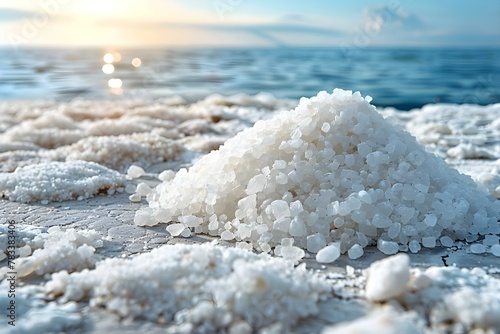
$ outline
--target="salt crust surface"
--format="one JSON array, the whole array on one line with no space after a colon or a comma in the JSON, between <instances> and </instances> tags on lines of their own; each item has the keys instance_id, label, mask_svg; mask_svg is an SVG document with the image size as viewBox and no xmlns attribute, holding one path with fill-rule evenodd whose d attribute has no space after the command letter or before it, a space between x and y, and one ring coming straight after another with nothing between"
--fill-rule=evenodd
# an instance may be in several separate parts
<instances>
[{"instance_id":1,"label":"salt crust surface","mask_svg":"<svg viewBox=\"0 0 500 334\"><path fill-rule=\"evenodd\" d=\"M18 240L16 252L20 257L15 260L15 268L18 277L25 277L33 274L41 276L47 273L52 273L64 270L70 272L79 271L85 268L93 268L96 262L102 258L95 253L96 249L102 247L103 243L101 235L97 232L93 230L88 230L78 231L72 228L64 230L57 226L49 228L45 233L28 227L16 227L16 236ZM7 254L7 233L8 229L6 225L0 225L0 230L2 234L0 237L0 248L3 254ZM0 269L0 274L5 275L8 270L6 267Z\"/></svg>"},{"instance_id":2,"label":"salt crust surface","mask_svg":"<svg viewBox=\"0 0 500 334\"><path fill-rule=\"evenodd\" d=\"M380 309L378 302L368 304L373 310L352 325L359 330L373 332L380 329L385 333L398 332L411 332L417 328L417 333L472 332L494 333L500 331L497 318L500 292L498 280L485 274L481 269L468 270L456 268L431 268L426 270L410 269L410 282L401 294L387 301L392 307ZM0 115L0 133L18 123L37 118L48 110L58 110L65 113L71 113L74 120L95 120L137 112L152 118L169 114L168 105L182 110L178 116L170 114L176 124L176 117L188 119L189 109L194 109L193 105L187 106L183 100L159 101L154 107L150 104L127 104L100 102L76 101L68 105L58 105L46 102L24 102L20 103L0 102L1 107L9 116ZM80 308L71 302L64 304L46 303L46 296L40 295L40 286L18 286L16 300L21 321L16 329L28 333L72 331L78 330L83 324ZM325 324L342 320L350 321L361 314L359 304L351 304L353 289L357 300L364 300L366 293L364 288L367 284L365 277L352 276L352 268L348 267L345 275L338 274L327 282L335 288L336 298L319 304L321 320L310 317L311 321ZM488 125L498 119L499 108L494 106L459 106L438 105L423 107L421 111L429 110L427 116L430 121L421 118L422 123L434 123L437 130L440 124L446 124L454 119L477 120L471 123L479 135L494 128ZM495 191L498 172L495 152L500 142L496 140L483 142L476 141L476 147L489 152L489 158L480 160L463 157L449 157L447 163L472 176L477 183L486 185L493 196ZM250 101L248 109L221 97L219 102L202 101L196 104L203 118L227 113L226 118L233 117L232 121L208 122L222 132L234 126L242 129L252 124L246 112L256 119L267 116L256 113ZM41 150L37 145L26 142L5 141L2 136L0 151L10 151L0 155L0 168L10 168L8 164L2 164L7 157L15 162L11 166L31 157L39 163ZM475 138L466 133L456 132L455 138L428 143L425 147L446 158L446 151L462 140L467 145ZM484 239L477 240L499 256L498 237L486 235ZM175 326L171 332L191 332L193 327L203 327L203 324L191 322L192 317L182 324ZM40 229L25 228L15 230L28 243ZM407 113L398 113L394 118L405 124L418 116L418 111ZM246 323L233 323L227 326L241 332L250 328ZM201 136L192 142L201 147L205 138L214 138L214 142L221 139L209 133L207 137ZM334 333L351 333L354 329L340 323ZM9 301L6 294L0 294L0 308L7 307ZM452 238L442 236L443 246L450 247L454 245ZM323 313L325 308L329 310L335 309L336 316L325 317ZM3 250L6 241L4 231L0 231L0 244ZM420 140L425 137L418 136L418 127L406 126ZM375 279L379 275L369 269L367 273L368 280ZM281 326L277 324L267 328L269 332L279 332ZM448 117L439 117L440 112L452 108ZM6 291L6 280L0 282L0 291ZM20 248L27 252L26 244L20 242ZM492 129L490 138L498 138ZM354 252L350 253L359 254L360 247ZM129 286L134 286L134 282L129 282ZM429 324L426 329L421 324ZM427 135L432 135L432 128Z\"/></svg>"},{"instance_id":3,"label":"salt crust surface","mask_svg":"<svg viewBox=\"0 0 500 334\"><path fill-rule=\"evenodd\" d=\"M190 323L192 328L201 326L207 331L221 330L235 324L245 323L253 329L259 329L279 322L287 328L303 318L318 314L318 302L328 297L331 288L325 281L307 271L304 264L295 268L292 263L265 255L258 255L242 250L205 244L194 246L182 245L164 246L131 259L107 259L97 264L96 270L70 274L64 271L54 274L45 287L48 294L57 296L62 295L62 301L80 301L90 297L90 304L96 307L100 306L123 317L144 318L152 321L184 323Z\"/></svg>"},{"instance_id":4,"label":"salt crust surface","mask_svg":"<svg viewBox=\"0 0 500 334\"><path fill-rule=\"evenodd\" d=\"M122 174L95 163L82 161L74 161L72 162L59 162L41 163L20 168L12 173L0 173L0 195L13 201L26 203L33 202L49 202L88 198L100 193L111 194L124 185L126 179Z\"/></svg>"},{"instance_id":5,"label":"salt crust surface","mask_svg":"<svg viewBox=\"0 0 500 334\"><path fill-rule=\"evenodd\" d=\"M267 252L273 247L281 247L283 239L294 238L294 245L314 253L331 243L339 242L341 253L373 243L385 254L394 254L401 250L418 251L421 246L432 248L439 244L440 237L445 236L454 240L474 241L482 235L497 234L500 230L498 220L500 205L478 188L472 179L447 166L444 161L429 153L407 132L398 125L385 119L360 94L336 89L331 95L323 91L311 99L303 98L296 109L280 113L271 119L257 122L252 128L241 132L227 142L218 150L204 156L188 170L181 169L172 180L160 184L153 194L148 195L149 208L138 210L135 221L137 225L153 225L163 222L177 221L195 232L221 236L225 240L236 240L241 246ZM350 253L357 257L359 251Z\"/></svg>"},{"instance_id":6,"label":"salt crust surface","mask_svg":"<svg viewBox=\"0 0 500 334\"><path fill-rule=\"evenodd\" d=\"M281 333L289 331L302 319L314 319L336 304L341 304L344 310L362 317L346 325L342 317L337 319L335 327L325 329L324 333L353 333L369 329L376 333L429 333L468 332L473 329L482 333L494 333L500 329L500 281L488 275L480 268L470 270L451 267L410 268L407 254L402 254L373 263L363 276L352 273L341 276L328 277L305 270L305 266L294 267L291 262L265 255L258 255L242 250L205 244L164 246L130 259L108 259L98 263L95 269L69 274L64 271L54 274L45 287L45 293L53 297L59 296L59 302L90 300L91 307L102 307L123 317L138 318L168 324L170 333L234 330L241 329L252 331L267 329L269 333ZM368 286L380 285L377 301ZM354 296L349 293L353 288L361 291ZM148 277L148 284L144 284L144 277ZM397 291L390 291L394 285ZM336 297L331 294L332 287Z\"/></svg>"},{"instance_id":7,"label":"salt crust surface","mask_svg":"<svg viewBox=\"0 0 500 334\"><path fill-rule=\"evenodd\" d=\"M261 93L254 96L242 94L225 97L218 95L209 96L203 100L189 104L180 97L153 101L88 101L76 100L70 103L32 102L0 102L0 171L11 172L17 168L35 163L55 161L78 160L93 161L123 172L134 162L145 168L155 163L175 159L184 147L205 153L218 148L227 138L252 125L258 120L268 117L271 111L290 108L293 102L286 100L278 100L268 94Z\"/></svg>"}]
</instances>

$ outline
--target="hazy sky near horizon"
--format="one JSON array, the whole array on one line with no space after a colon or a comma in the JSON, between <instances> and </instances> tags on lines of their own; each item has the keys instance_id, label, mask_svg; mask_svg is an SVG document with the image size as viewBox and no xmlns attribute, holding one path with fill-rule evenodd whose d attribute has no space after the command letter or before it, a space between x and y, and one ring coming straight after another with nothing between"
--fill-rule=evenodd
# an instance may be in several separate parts
<instances>
[{"instance_id":1,"label":"hazy sky near horizon","mask_svg":"<svg viewBox=\"0 0 500 334\"><path fill-rule=\"evenodd\" d=\"M92 46L107 47L195 46L257 46L261 47L278 46L339 46L354 47L377 46L450 46L472 47L487 46L500 47L500 0L469 1L455 0L428 1L398 0L389 2L364 0L350 1L231 0L8 0L0 2L0 45L20 47L41 46L74 47Z\"/></svg>"}]
</instances>

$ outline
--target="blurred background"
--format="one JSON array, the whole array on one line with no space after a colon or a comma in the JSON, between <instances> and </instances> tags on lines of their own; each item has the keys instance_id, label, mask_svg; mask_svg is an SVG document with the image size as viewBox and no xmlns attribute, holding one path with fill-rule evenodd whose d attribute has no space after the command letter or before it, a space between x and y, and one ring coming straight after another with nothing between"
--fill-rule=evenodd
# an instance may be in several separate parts
<instances>
[{"instance_id":1,"label":"blurred background","mask_svg":"<svg viewBox=\"0 0 500 334\"><path fill-rule=\"evenodd\" d=\"M269 92L280 98L297 98L314 95L321 90L332 91L335 87L361 91L363 95L371 95L375 105L408 110L430 103L487 104L500 102L500 2L494 0L470 1L443 0L438 2L413 0L337 2L331 1L195 0L2 0L0 7L0 100L45 100L68 101L75 99L133 99L148 100L179 95L192 102L213 93L224 94Z\"/></svg>"}]
</instances>

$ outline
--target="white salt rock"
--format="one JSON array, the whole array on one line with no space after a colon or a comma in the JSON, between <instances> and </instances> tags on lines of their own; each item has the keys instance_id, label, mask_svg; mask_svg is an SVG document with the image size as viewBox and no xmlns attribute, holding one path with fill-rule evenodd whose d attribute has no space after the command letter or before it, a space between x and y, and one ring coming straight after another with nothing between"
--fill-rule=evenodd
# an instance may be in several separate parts
<instances>
[{"instance_id":1,"label":"white salt rock","mask_svg":"<svg viewBox=\"0 0 500 334\"><path fill-rule=\"evenodd\" d=\"M450 237L446 236L442 236L439 240L440 240L441 245L445 247L452 247L454 243L452 239Z\"/></svg>"},{"instance_id":2,"label":"white salt rock","mask_svg":"<svg viewBox=\"0 0 500 334\"><path fill-rule=\"evenodd\" d=\"M301 237L306 235L307 231L305 223L301 220L297 218L293 218L290 224L289 232L291 236Z\"/></svg>"},{"instance_id":3,"label":"white salt rock","mask_svg":"<svg viewBox=\"0 0 500 334\"><path fill-rule=\"evenodd\" d=\"M377 227L378 228L386 228L391 226L392 222L390 218L382 214L376 213L373 218L372 221L373 226Z\"/></svg>"},{"instance_id":4,"label":"white salt rock","mask_svg":"<svg viewBox=\"0 0 500 334\"><path fill-rule=\"evenodd\" d=\"M367 300L377 302L387 301L401 295L407 291L410 278L410 260L408 255L403 253L372 263L368 270L368 275L366 283L365 295Z\"/></svg>"},{"instance_id":5,"label":"white salt rock","mask_svg":"<svg viewBox=\"0 0 500 334\"><path fill-rule=\"evenodd\" d=\"M272 213L277 220L288 217L290 217L291 214L290 209L288 203L282 200L276 200L271 203L271 205Z\"/></svg>"},{"instance_id":6,"label":"white salt rock","mask_svg":"<svg viewBox=\"0 0 500 334\"><path fill-rule=\"evenodd\" d=\"M432 283L432 279L424 273L422 271L418 271L411 275L411 279L410 284L412 290L418 290L423 289L429 287Z\"/></svg>"},{"instance_id":7,"label":"white salt rock","mask_svg":"<svg viewBox=\"0 0 500 334\"><path fill-rule=\"evenodd\" d=\"M316 261L320 263L331 263L337 260L340 256L340 243L336 243L325 247L318 251L316 255Z\"/></svg>"},{"instance_id":8,"label":"white salt rock","mask_svg":"<svg viewBox=\"0 0 500 334\"><path fill-rule=\"evenodd\" d=\"M413 253L417 253L419 252L421 248L420 243L416 240L411 240L409 244L409 250Z\"/></svg>"},{"instance_id":9,"label":"white salt rock","mask_svg":"<svg viewBox=\"0 0 500 334\"><path fill-rule=\"evenodd\" d=\"M134 194L136 190L136 185L131 183L130 183L128 184L127 184L125 188L125 192L129 194Z\"/></svg>"},{"instance_id":10,"label":"white salt rock","mask_svg":"<svg viewBox=\"0 0 500 334\"><path fill-rule=\"evenodd\" d=\"M372 204L372 199L369 193L364 190L358 192L358 196L361 202L369 204Z\"/></svg>"},{"instance_id":11,"label":"white salt rock","mask_svg":"<svg viewBox=\"0 0 500 334\"><path fill-rule=\"evenodd\" d=\"M326 246L326 242L325 238L322 234L318 233L315 234L307 236L307 243L306 241L307 247L307 251L311 253L316 253L320 250Z\"/></svg>"},{"instance_id":12,"label":"white salt rock","mask_svg":"<svg viewBox=\"0 0 500 334\"><path fill-rule=\"evenodd\" d=\"M171 170L166 170L164 171L158 175L158 179L161 181L166 182L172 180L175 176L175 172Z\"/></svg>"},{"instance_id":13,"label":"white salt rock","mask_svg":"<svg viewBox=\"0 0 500 334\"><path fill-rule=\"evenodd\" d=\"M190 229L186 228L181 232L180 236L185 237L183 238L187 238L191 236L191 232Z\"/></svg>"},{"instance_id":14,"label":"white salt rock","mask_svg":"<svg viewBox=\"0 0 500 334\"><path fill-rule=\"evenodd\" d=\"M293 239L295 238L283 238L281 241L281 245L284 247L289 247L293 246L295 240Z\"/></svg>"},{"instance_id":15,"label":"white salt rock","mask_svg":"<svg viewBox=\"0 0 500 334\"><path fill-rule=\"evenodd\" d=\"M498 244L499 244L499 237L495 235L485 235L484 237L483 244L487 246L492 246Z\"/></svg>"},{"instance_id":16,"label":"white salt rock","mask_svg":"<svg viewBox=\"0 0 500 334\"><path fill-rule=\"evenodd\" d=\"M28 245L24 245L18 249L19 255L21 257L26 257L30 255L31 255L32 251L30 246Z\"/></svg>"},{"instance_id":17,"label":"white salt rock","mask_svg":"<svg viewBox=\"0 0 500 334\"><path fill-rule=\"evenodd\" d=\"M363 247L362 246L358 244L354 244L348 251L348 257L351 259L357 259L361 257L364 253Z\"/></svg>"},{"instance_id":18,"label":"white salt rock","mask_svg":"<svg viewBox=\"0 0 500 334\"><path fill-rule=\"evenodd\" d=\"M432 227L436 225L437 221L437 217L433 214L427 214L425 218L424 219L424 223L429 226Z\"/></svg>"},{"instance_id":19,"label":"white salt rock","mask_svg":"<svg viewBox=\"0 0 500 334\"><path fill-rule=\"evenodd\" d=\"M179 223L175 223L167 226L166 230L170 233L170 235L175 237L181 235L181 234L185 229L186 228L183 224Z\"/></svg>"},{"instance_id":20,"label":"white salt rock","mask_svg":"<svg viewBox=\"0 0 500 334\"><path fill-rule=\"evenodd\" d=\"M228 240L233 240L234 238L234 234L228 230L226 230L221 233L221 239L223 240L230 241Z\"/></svg>"},{"instance_id":21,"label":"white salt rock","mask_svg":"<svg viewBox=\"0 0 500 334\"><path fill-rule=\"evenodd\" d=\"M472 244L471 246L470 244L470 249L471 253L476 254L482 254L486 252L486 246L482 244Z\"/></svg>"},{"instance_id":22,"label":"white salt rock","mask_svg":"<svg viewBox=\"0 0 500 334\"><path fill-rule=\"evenodd\" d=\"M389 228L387 231L389 238L394 239L396 239L399 235L401 231L401 224L399 223L393 223Z\"/></svg>"},{"instance_id":23,"label":"white salt rock","mask_svg":"<svg viewBox=\"0 0 500 334\"><path fill-rule=\"evenodd\" d=\"M285 246L281 247L281 256L286 260L292 261L293 262L297 262L305 256L305 254L304 250L298 247L294 246Z\"/></svg>"},{"instance_id":24,"label":"white salt rock","mask_svg":"<svg viewBox=\"0 0 500 334\"><path fill-rule=\"evenodd\" d=\"M141 196L146 196L152 192L154 190L145 183L143 182L140 183L139 183L136 189L136 194L140 195Z\"/></svg>"},{"instance_id":25,"label":"white salt rock","mask_svg":"<svg viewBox=\"0 0 500 334\"><path fill-rule=\"evenodd\" d=\"M152 226L158 223L153 219L152 214L149 210L143 209L139 209L135 214L134 219L134 223L139 226Z\"/></svg>"},{"instance_id":26,"label":"white salt rock","mask_svg":"<svg viewBox=\"0 0 500 334\"><path fill-rule=\"evenodd\" d=\"M199 217L197 217L193 215L185 215L187 216L183 216L179 217L179 222L183 224L185 227L189 227L194 228L200 225L203 221L203 219Z\"/></svg>"},{"instance_id":27,"label":"white salt rock","mask_svg":"<svg viewBox=\"0 0 500 334\"><path fill-rule=\"evenodd\" d=\"M129 196L129 200L132 202L141 202L142 198L139 194L134 193Z\"/></svg>"},{"instance_id":28,"label":"white salt rock","mask_svg":"<svg viewBox=\"0 0 500 334\"><path fill-rule=\"evenodd\" d=\"M496 245L491 246L490 250L493 255L499 257L500 257L500 245L498 244Z\"/></svg>"},{"instance_id":29,"label":"white salt rock","mask_svg":"<svg viewBox=\"0 0 500 334\"><path fill-rule=\"evenodd\" d=\"M143 168L139 166L135 165L131 165L128 169L127 172L127 176L131 179L135 179L140 177L145 174L145 172Z\"/></svg>"},{"instance_id":30,"label":"white salt rock","mask_svg":"<svg viewBox=\"0 0 500 334\"><path fill-rule=\"evenodd\" d=\"M434 248L436 245L436 238L432 237L423 237L422 240L422 245L427 248Z\"/></svg>"},{"instance_id":31,"label":"white salt rock","mask_svg":"<svg viewBox=\"0 0 500 334\"><path fill-rule=\"evenodd\" d=\"M263 190L265 186L267 180L266 176L262 175L263 174L258 174L249 180L247 187L246 192L249 195L257 193Z\"/></svg>"},{"instance_id":32,"label":"white salt rock","mask_svg":"<svg viewBox=\"0 0 500 334\"><path fill-rule=\"evenodd\" d=\"M398 243L390 241L386 241L382 239L378 239L377 246L378 249L383 253L387 255L391 255L395 254L399 251L399 247Z\"/></svg>"}]
</instances>

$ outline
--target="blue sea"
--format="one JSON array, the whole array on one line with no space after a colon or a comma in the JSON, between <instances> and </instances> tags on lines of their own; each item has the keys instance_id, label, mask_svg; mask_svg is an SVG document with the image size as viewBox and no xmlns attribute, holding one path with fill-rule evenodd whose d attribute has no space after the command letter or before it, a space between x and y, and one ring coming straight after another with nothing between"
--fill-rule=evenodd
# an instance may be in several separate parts
<instances>
[{"instance_id":1,"label":"blue sea","mask_svg":"<svg viewBox=\"0 0 500 334\"><path fill-rule=\"evenodd\" d=\"M362 49L320 48L232 49L156 49L152 50L130 49L35 49L15 50L6 48L0 50L0 100L45 100L68 101L75 99L154 99L179 95L192 102L213 93L224 94L269 92L280 98L299 98L303 96L311 96L322 90L332 91L335 87L359 91L374 98L373 103L379 106L389 106L407 110L431 103L484 104L500 103L500 49L422 49L366 48ZM107 74L103 72L104 56L107 52L114 54L113 73ZM134 58L140 59L140 66L136 67L131 64Z\"/></svg>"}]
</instances>

